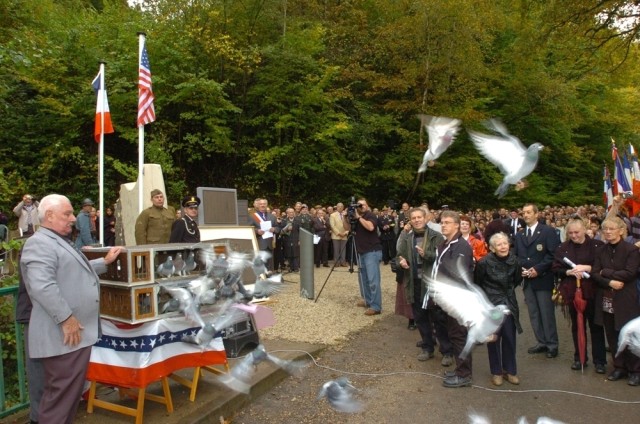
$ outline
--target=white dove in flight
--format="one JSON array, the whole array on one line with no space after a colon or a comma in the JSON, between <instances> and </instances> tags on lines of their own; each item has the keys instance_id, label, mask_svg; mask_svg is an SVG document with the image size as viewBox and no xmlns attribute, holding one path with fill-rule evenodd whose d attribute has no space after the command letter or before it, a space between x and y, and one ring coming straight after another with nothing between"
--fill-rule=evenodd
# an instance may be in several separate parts
<instances>
[{"instance_id":1,"label":"white dove in flight","mask_svg":"<svg viewBox=\"0 0 640 424\"><path fill-rule=\"evenodd\" d=\"M418 173L422 173L426 171L428 166L433 166L433 162L442 155L453 142L457 133L458 133L461 122L459 119L455 119L444 117L437 117L425 115L417 115L424 124L428 134L429 142L427 150L424 155L423 160L419 168Z\"/></svg>"},{"instance_id":2,"label":"white dove in flight","mask_svg":"<svg viewBox=\"0 0 640 424\"><path fill-rule=\"evenodd\" d=\"M626 347L636 356L640 357L640 316L626 323L620 331L618 341L619 347L615 355L617 357Z\"/></svg>"},{"instance_id":3,"label":"white dove in flight","mask_svg":"<svg viewBox=\"0 0 640 424\"><path fill-rule=\"evenodd\" d=\"M510 185L516 185L524 178L530 174L536 167L539 157L539 151L543 149L543 145L539 143L535 143L526 148L518 138L510 134L502 122L496 119L492 119L486 124L487 128L498 134L494 135L488 135L473 131L469 131L469 134L479 152L488 160L499 168L504 177L502 182L494 194L501 198L505 195Z\"/></svg>"},{"instance_id":4,"label":"white dove in flight","mask_svg":"<svg viewBox=\"0 0 640 424\"><path fill-rule=\"evenodd\" d=\"M495 341L495 334L502 324L505 315L510 313L505 305L494 306L488 299L485 293L477 286L468 280L463 284L456 281L446 280L435 280L427 277L427 283L430 295L433 299L447 314L456 319L460 325L467 327L467 338L466 343L459 357L465 359L475 344ZM463 273L459 273L466 280Z\"/></svg>"}]
</instances>

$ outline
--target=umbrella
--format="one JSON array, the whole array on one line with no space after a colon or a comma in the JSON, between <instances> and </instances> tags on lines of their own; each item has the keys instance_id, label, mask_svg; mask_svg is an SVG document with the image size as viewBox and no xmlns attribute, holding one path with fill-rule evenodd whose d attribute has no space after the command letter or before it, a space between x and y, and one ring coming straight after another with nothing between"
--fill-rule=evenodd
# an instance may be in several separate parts
<instances>
[{"instance_id":1,"label":"umbrella","mask_svg":"<svg viewBox=\"0 0 640 424\"><path fill-rule=\"evenodd\" d=\"M583 313L586 307L587 301L583 297L580 278L576 278L576 290L573 303L577 313L576 320L577 318L577 339L579 356L582 367L582 371L584 371L584 367L586 355L586 338L584 318Z\"/></svg>"}]
</instances>

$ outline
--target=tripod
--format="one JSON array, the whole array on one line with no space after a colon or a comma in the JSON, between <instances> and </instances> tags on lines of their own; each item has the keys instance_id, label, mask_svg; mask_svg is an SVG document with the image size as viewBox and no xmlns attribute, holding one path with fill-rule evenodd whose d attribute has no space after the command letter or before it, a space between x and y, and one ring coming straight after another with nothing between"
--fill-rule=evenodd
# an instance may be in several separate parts
<instances>
[{"instance_id":1,"label":"tripod","mask_svg":"<svg viewBox=\"0 0 640 424\"><path fill-rule=\"evenodd\" d=\"M353 231L349 231L347 239L347 243L345 244L337 255L334 252L334 263L321 288L317 296L313 302L316 303L329 279L334 270L337 263L336 257L341 257L341 253L348 247L349 247L350 256L349 261L349 272L352 273L354 272L354 259L359 265L359 258L358 254L356 250L355 240Z\"/></svg>"}]
</instances>

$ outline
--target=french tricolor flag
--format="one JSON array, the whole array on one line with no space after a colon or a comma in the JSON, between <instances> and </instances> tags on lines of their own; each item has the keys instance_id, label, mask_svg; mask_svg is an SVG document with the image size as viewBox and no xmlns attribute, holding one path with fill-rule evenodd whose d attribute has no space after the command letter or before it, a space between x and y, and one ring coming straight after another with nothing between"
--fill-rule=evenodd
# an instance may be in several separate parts
<instances>
[{"instance_id":1,"label":"french tricolor flag","mask_svg":"<svg viewBox=\"0 0 640 424\"><path fill-rule=\"evenodd\" d=\"M103 134L114 133L114 129L112 124L104 81L104 76L101 68L98 74L92 82L92 86L97 96L96 115L94 134L95 139L97 143L100 143Z\"/></svg>"}]
</instances>

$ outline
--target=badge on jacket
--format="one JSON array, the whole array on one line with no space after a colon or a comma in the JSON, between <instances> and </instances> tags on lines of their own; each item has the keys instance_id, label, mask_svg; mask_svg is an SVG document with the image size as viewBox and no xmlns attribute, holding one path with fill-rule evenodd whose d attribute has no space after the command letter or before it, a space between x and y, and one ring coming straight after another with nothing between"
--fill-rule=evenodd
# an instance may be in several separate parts
<instances>
[{"instance_id":1,"label":"badge on jacket","mask_svg":"<svg viewBox=\"0 0 640 424\"><path fill-rule=\"evenodd\" d=\"M536 250L540 252L542 252L544 248L542 244L537 244L536 246Z\"/></svg>"}]
</instances>

